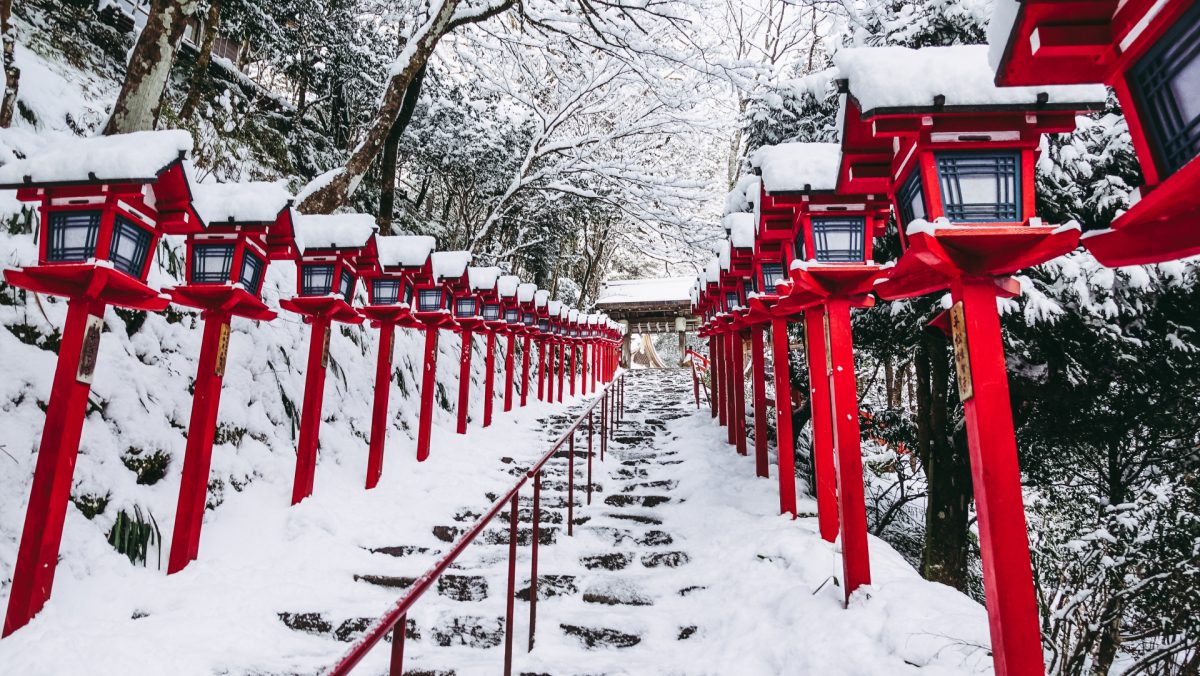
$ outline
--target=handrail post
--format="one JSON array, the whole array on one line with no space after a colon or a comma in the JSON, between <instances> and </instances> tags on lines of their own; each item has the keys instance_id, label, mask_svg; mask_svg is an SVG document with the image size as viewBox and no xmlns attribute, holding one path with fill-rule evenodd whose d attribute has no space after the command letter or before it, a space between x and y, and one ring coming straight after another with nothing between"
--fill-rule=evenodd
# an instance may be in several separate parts
<instances>
[{"instance_id":1,"label":"handrail post","mask_svg":"<svg viewBox=\"0 0 1200 676\"><path fill-rule=\"evenodd\" d=\"M600 426L600 442L601 450L600 457L602 463L604 460L607 443L607 428L608 412L607 412L609 387L605 386L604 395L601 403Z\"/></svg>"},{"instance_id":2,"label":"handrail post","mask_svg":"<svg viewBox=\"0 0 1200 676\"><path fill-rule=\"evenodd\" d=\"M538 588L538 558L540 514L541 470L534 474L534 488L532 514L531 563L530 604L528 646L527 652L531 652L534 646L536 623L536 611Z\"/></svg>"},{"instance_id":3,"label":"handrail post","mask_svg":"<svg viewBox=\"0 0 1200 676\"><path fill-rule=\"evenodd\" d=\"M504 676L511 676L512 668L513 646L512 647L515 592L516 554L518 538L518 495L514 493L510 506L510 532L506 610L505 633Z\"/></svg>"},{"instance_id":4,"label":"handrail post","mask_svg":"<svg viewBox=\"0 0 1200 676\"><path fill-rule=\"evenodd\" d=\"M389 674L391 676L403 676L403 662L407 623L407 614L403 614L392 629L392 641Z\"/></svg>"},{"instance_id":5,"label":"handrail post","mask_svg":"<svg viewBox=\"0 0 1200 676\"><path fill-rule=\"evenodd\" d=\"M574 479L574 447L575 429L573 428L570 433L568 448L568 500L567 523L567 532L568 536L573 536L573 507L574 503L573 499Z\"/></svg>"},{"instance_id":6,"label":"handrail post","mask_svg":"<svg viewBox=\"0 0 1200 676\"><path fill-rule=\"evenodd\" d=\"M587 473L587 504L590 505L592 501L593 483L592 477L593 447L593 430L592 411L589 409L588 418L588 450Z\"/></svg>"}]
</instances>

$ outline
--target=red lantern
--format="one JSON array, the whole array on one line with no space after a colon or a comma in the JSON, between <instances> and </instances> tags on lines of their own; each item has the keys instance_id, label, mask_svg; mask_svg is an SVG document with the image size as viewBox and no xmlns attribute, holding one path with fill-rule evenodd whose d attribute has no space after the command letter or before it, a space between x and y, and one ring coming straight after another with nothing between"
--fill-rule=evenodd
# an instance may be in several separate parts
<instances>
[{"instance_id":1,"label":"red lantern","mask_svg":"<svg viewBox=\"0 0 1200 676\"><path fill-rule=\"evenodd\" d=\"M1034 163L1041 134L1072 131L1077 113L1098 108L1105 92L1097 87L994 88L984 46L913 49L891 48L842 50L835 59L840 71L850 79L842 87L847 96L842 112L844 154L841 175L851 181L861 178L869 184L890 180L906 249L887 279L873 287L881 297L893 299L950 289L953 306L950 312L974 481L988 611L998 674L1042 674L1042 652L996 298L1017 294L1020 285L1007 275L1075 249L1079 229L1045 225L1035 216ZM878 161L890 147L890 162ZM835 416L840 414L835 382Z\"/></svg>"},{"instance_id":2,"label":"red lantern","mask_svg":"<svg viewBox=\"0 0 1200 676\"><path fill-rule=\"evenodd\" d=\"M168 574L176 573L197 557L211 463L211 456L229 339L231 317L237 316L255 320L272 320L276 315L259 298L270 258L291 257L294 245L290 194L277 184L261 182L241 184L200 184L193 187L195 208L206 227L187 236L187 284L167 290L175 303L200 309L204 327L169 563Z\"/></svg>"},{"instance_id":3,"label":"red lantern","mask_svg":"<svg viewBox=\"0 0 1200 676\"><path fill-rule=\"evenodd\" d=\"M377 485L382 472L387 429L395 334L397 327L415 328L422 326L412 315L415 290L414 275L429 267L429 258L436 244L434 238L426 236L377 236L375 241L378 254L378 264L371 269L361 271L368 288L368 303L360 309L360 313L371 321L371 325L380 330L376 368L371 431L365 488L370 489Z\"/></svg>"},{"instance_id":4,"label":"red lantern","mask_svg":"<svg viewBox=\"0 0 1200 676\"><path fill-rule=\"evenodd\" d=\"M17 189L17 199L39 203L40 228L38 265L3 271L6 281L17 288L68 298L68 308L27 510L3 630L4 637L25 625L46 604L51 592L76 458L107 305L150 311L163 310L170 300L144 283L161 234L189 234L202 226L193 210L184 157L192 148L192 139L186 131L161 131L72 140L23 160L14 160L0 168L0 188Z\"/></svg>"},{"instance_id":5,"label":"red lantern","mask_svg":"<svg viewBox=\"0 0 1200 676\"><path fill-rule=\"evenodd\" d=\"M373 268L377 261L374 218L366 214L340 214L336 215L295 215L293 223L297 246L297 297L280 300L280 307L300 315L312 326L306 372L306 379L297 450L297 464L291 504L297 504L312 493L323 404L325 378L328 365L332 322L359 324L365 320L352 306L360 270Z\"/></svg>"},{"instance_id":6,"label":"red lantern","mask_svg":"<svg viewBox=\"0 0 1200 676\"><path fill-rule=\"evenodd\" d=\"M468 267L471 257L470 252L440 252L436 254L435 269L445 268L438 270L446 284L450 293L455 327L461 335L460 356L459 393L458 400L456 433L465 435L469 410L470 383L471 379L470 363L473 344L473 332L483 325L482 306L479 296L472 286Z\"/></svg>"},{"instance_id":7,"label":"red lantern","mask_svg":"<svg viewBox=\"0 0 1200 676\"><path fill-rule=\"evenodd\" d=\"M537 374L538 385L537 392L537 398L540 402L545 400L546 350L546 343L549 338L548 333L549 325L548 306L550 291L539 289L535 294L535 324L533 333L537 348L538 355Z\"/></svg>"},{"instance_id":8,"label":"red lantern","mask_svg":"<svg viewBox=\"0 0 1200 676\"><path fill-rule=\"evenodd\" d=\"M1114 219L1110 230L1084 234L1083 243L1103 264L1114 266L1154 263L1200 253L1200 148L1197 129L1200 124L1200 85L1195 74L1200 58L1193 46L1200 40L1200 4L1193 0L1064 2L1052 0L997 0L989 32L992 65L996 67L996 83L1003 86L1102 83L1113 88L1121 104L1145 179L1130 209Z\"/></svg>"},{"instance_id":9,"label":"red lantern","mask_svg":"<svg viewBox=\"0 0 1200 676\"><path fill-rule=\"evenodd\" d=\"M497 283L497 291L501 304L503 323L498 329L506 335L504 412L512 410L514 379L515 339L521 328L521 310L518 300L518 288L521 283L519 277L512 275L505 275L500 277Z\"/></svg>"},{"instance_id":10,"label":"red lantern","mask_svg":"<svg viewBox=\"0 0 1200 676\"><path fill-rule=\"evenodd\" d=\"M561 342L561 316L564 305L561 301L548 301L547 306L547 314L543 320L545 327L544 332L546 336L546 367L542 370L546 371L546 401L555 401L555 366L560 361L556 358L558 347Z\"/></svg>"},{"instance_id":11,"label":"red lantern","mask_svg":"<svg viewBox=\"0 0 1200 676\"><path fill-rule=\"evenodd\" d=\"M497 283L502 271L497 267L470 267L468 271L470 287L478 303L477 308L478 328L481 328L486 340L485 361L485 394L483 404L483 427L490 427L494 395L494 373L495 369L494 338L497 324L502 320L500 300L497 291ZM463 399L460 392L460 411Z\"/></svg>"}]
</instances>

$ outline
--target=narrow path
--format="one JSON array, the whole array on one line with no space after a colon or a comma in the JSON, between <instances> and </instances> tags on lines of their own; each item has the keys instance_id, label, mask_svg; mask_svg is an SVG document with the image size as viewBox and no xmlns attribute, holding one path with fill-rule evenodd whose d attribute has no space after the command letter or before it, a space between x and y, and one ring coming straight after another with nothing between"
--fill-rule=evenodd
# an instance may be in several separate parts
<instances>
[{"instance_id":1,"label":"narrow path","mask_svg":"<svg viewBox=\"0 0 1200 676\"><path fill-rule=\"evenodd\" d=\"M990 672L984 608L947 588L924 581L884 542L871 540L875 584L844 610L837 548L817 536L815 519L792 520L777 514L777 479L754 478L753 457L738 456L706 409L696 409L687 370L638 370L629 375L626 415L601 462L597 437L592 505L586 505L586 435L577 439L575 533L566 536L566 454L549 465L543 483L536 649L527 653L531 497L527 491L521 501L514 671L523 674L958 674ZM508 536L506 514L472 547L409 616L406 673L439 676L500 673L503 657L503 622ZM437 547L380 543L358 581L396 593L409 585L442 551ZM432 530L437 542L450 543L479 513L466 508ZM544 421L548 438L556 437L569 416L561 415ZM345 641L361 626L319 627ZM284 619L293 628L314 631L294 617ZM801 512L815 512L815 505L801 501Z\"/></svg>"}]
</instances>

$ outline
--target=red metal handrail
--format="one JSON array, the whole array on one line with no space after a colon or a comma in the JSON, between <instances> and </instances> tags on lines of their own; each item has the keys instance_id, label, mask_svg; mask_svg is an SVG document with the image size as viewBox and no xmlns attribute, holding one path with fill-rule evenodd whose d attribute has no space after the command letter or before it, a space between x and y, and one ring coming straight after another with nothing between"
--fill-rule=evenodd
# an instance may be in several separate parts
<instances>
[{"instance_id":1,"label":"red metal handrail","mask_svg":"<svg viewBox=\"0 0 1200 676\"><path fill-rule=\"evenodd\" d=\"M407 612L506 506L510 508L508 579L505 626L505 654L504 675L512 673L512 634L515 592L515 574L518 527L518 498L520 490L530 478L534 479L534 502L530 545L531 555L530 615L528 651L533 649L536 624L538 543L539 538L541 475L545 465L564 445L568 444L568 504L567 535L573 536L574 436L586 419L588 432L587 503L591 504L592 484L592 437L594 430L593 417L596 407L600 407L601 462L610 437L624 412L624 372L620 372L602 390L600 396L590 403L546 453L531 467L472 525L435 564L417 579L407 593L367 629L327 673L333 676L342 676L349 673L388 633L392 631L392 647L389 673L393 676L402 676Z\"/></svg>"},{"instance_id":2,"label":"red metal handrail","mask_svg":"<svg viewBox=\"0 0 1200 676\"><path fill-rule=\"evenodd\" d=\"M697 408L700 408L700 394L701 390L700 383L700 373L706 372L709 367L709 359L689 348L685 354L690 357L689 361L691 368L695 401ZM703 389L707 399L709 397L707 384ZM697 364L699 360L699 373Z\"/></svg>"}]
</instances>

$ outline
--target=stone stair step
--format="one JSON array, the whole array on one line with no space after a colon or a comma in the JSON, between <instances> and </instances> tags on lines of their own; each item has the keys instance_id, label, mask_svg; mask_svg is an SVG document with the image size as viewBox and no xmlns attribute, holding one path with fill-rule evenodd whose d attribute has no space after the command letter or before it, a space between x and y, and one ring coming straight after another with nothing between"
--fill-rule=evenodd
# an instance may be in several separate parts
<instances>
[{"instance_id":1,"label":"stone stair step","mask_svg":"<svg viewBox=\"0 0 1200 676\"><path fill-rule=\"evenodd\" d=\"M604 501L607 505L615 507L625 507L633 505L650 508L670 502L672 500L669 496L657 495L646 495L614 494L606 497Z\"/></svg>"},{"instance_id":2,"label":"stone stair step","mask_svg":"<svg viewBox=\"0 0 1200 676\"><path fill-rule=\"evenodd\" d=\"M627 633L614 629L599 627L589 627L571 624L559 624L560 628L568 635L578 638L582 644L589 648L626 648L634 646L641 642L641 638L638 634Z\"/></svg>"}]
</instances>

